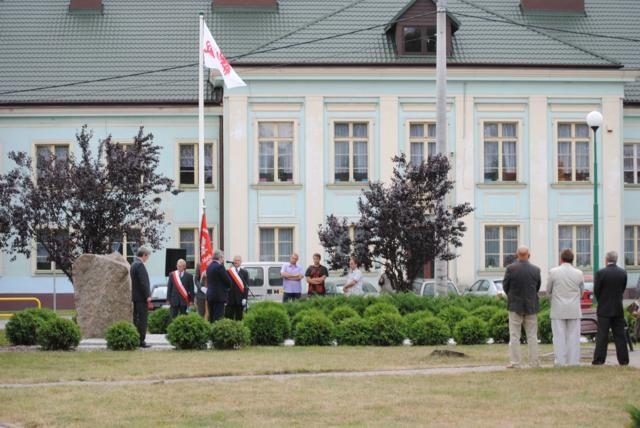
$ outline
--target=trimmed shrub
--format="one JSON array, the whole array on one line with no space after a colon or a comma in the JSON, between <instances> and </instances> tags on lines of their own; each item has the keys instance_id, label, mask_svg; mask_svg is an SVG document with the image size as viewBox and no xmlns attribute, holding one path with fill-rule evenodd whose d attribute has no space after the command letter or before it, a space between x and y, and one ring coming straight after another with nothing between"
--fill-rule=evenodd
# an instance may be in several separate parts
<instances>
[{"instance_id":1,"label":"trimmed shrub","mask_svg":"<svg viewBox=\"0 0 640 428\"><path fill-rule=\"evenodd\" d=\"M405 315L429 309L429 302L431 299L416 295L415 293L409 292L406 293L402 292L397 292L389 295L391 303L393 303L398 309L401 314Z\"/></svg>"},{"instance_id":2,"label":"trimmed shrub","mask_svg":"<svg viewBox=\"0 0 640 428\"><path fill-rule=\"evenodd\" d=\"M333 323L337 325L342 321L349 318L359 317L359 314L352 308L348 306L339 306L334 309L330 312L329 317Z\"/></svg>"},{"instance_id":3,"label":"trimmed shrub","mask_svg":"<svg viewBox=\"0 0 640 428\"><path fill-rule=\"evenodd\" d=\"M334 339L334 326L330 319L325 314L309 314L302 319L297 325L294 330L294 337L296 345L305 346L326 346L331 345Z\"/></svg>"},{"instance_id":4,"label":"trimmed shrub","mask_svg":"<svg viewBox=\"0 0 640 428\"><path fill-rule=\"evenodd\" d=\"M422 311L415 312L408 314L404 316L405 323L408 329L410 329L413 324L417 321L426 318L433 317L433 315L430 311L426 310L422 310Z\"/></svg>"},{"instance_id":5,"label":"trimmed shrub","mask_svg":"<svg viewBox=\"0 0 640 428\"><path fill-rule=\"evenodd\" d=\"M392 314L400 315L399 310L393 305L389 303L380 302L382 303L377 303L370 306L365 309L364 313L364 317L369 318L385 313Z\"/></svg>"},{"instance_id":6,"label":"trimmed shrub","mask_svg":"<svg viewBox=\"0 0 640 428\"><path fill-rule=\"evenodd\" d=\"M471 316L459 322L455 327L453 333L454 338L457 344L467 345L480 344L486 343L488 336L488 328L486 323L478 317Z\"/></svg>"},{"instance_id":7,"label":"trimmed shrub","mask_svg":"<svg viewBox=\"0 0 640 428\"><path fill-rule=\"evenodd\" d=\"M476 308L471 311L471 315L476 316L486 322L488 322L499 309L495 306L484 305Z\"/></svg>"},{"instance_id":8,"label":"trimmed shrub","mask_svg":"<svg viewBox=\"0 0 640 428\"><path fill-rule=\"evenodd\" d=\"M198 349L206 349L208 343L211 330L210 324L196 313L178 316L170 323L167 329L167 340L179 350Z\"/></svg>"},{"instance_id":9,"label":"trimmed shrub","mask_svg":"<svg viewBox=\"0 0 640 428\"><path fill-rule=\"evenodd\" d=\"M274 309L280 311L288 316L287 308L283 304L271 301L263 301L251 305L249 308L249 312L254 312L263 310L268 309ZM306 302L297 301L292 303L300 302L301 303L306 304Z\"/></svg>"},{"instance_id":10,"label":"trimmed shrub","mask_svg":"<svg viewBox=\"0 0 640 428\"><path fill-rule=\"evenodd\" d=\"M538 339L542 342L540 343L548 344L552 343L552 339L553 337L551 325L550 314L550 310L546 310L538 313L537 319L538 323ZM527 336L527 341L530 340Z\"/></svg>"},{"instance_id":11,"label":"trimmed shrub","mask_svg":"<svg viewBox=\"0 0 640 428\"><path fill-rule=\"evenodd\" d=\"M251 331L244 325L242 321L237 321L229 319L223 319L214 323L212 328L210 337L212 342L213 348L222 350L239 349L249 345L251 341Z\"/></svg>"},{"instance_id":12,"label":"trimmed shrub","mask_svg":"<svg viewBox=\"0 0 640 428\"><path fill-rule=\"evenodd\" d=\"M325 316L321 310L317 309L306 309L299 312L291 319L291 331L295 331L296 326L305 318L308 316Z\"/></svg>"},{"instance_id":13,"label":"trimmed shrub","mask_svg":"<svg viewBox=\"0 0 640 428\"><path fill-rule=\"evenodd\" d=\"M285 311L274 308L264 308L264 309L249 312L245 318L245 324L251 332L251 340L254 345L279 345L289 336L291 327L289 319Z\"/></svg>"},{"instance_id":14,"label":"trimmed shrub","mask_svg":"<svg viewBox=\"0 0 640 428\"><path fill-rule=\"evenodd\" d=\"M447 306L438 313L438 317L446 322L452 332L453 332L457 323L458 323L469 316L469 312L464 309L456 306Z\"/></svg>"},{"instance_id":15,"label":"trimmed shrub","mask_svg":"<svg viewBox=\"0 0 640 428\"><path fill-rule=\"evenodd\" d=\"M403 318L397 313L384 312L368 318L371 329L371 344L379 346L388 346L399 345L404 341L406 328Z\"/></svg>"},{"instance_id":16,"label":"trimmed shrub","mask_svg":"<svg viewBox=\"0 0 640 428\"><path fill-rule=\"evenodd\" d=\"M140 343L140 338L139 333L136 328L131 322L125 321L118 321L109 326L106 331L106 336L107 348L116 351L124 351L136 349Z\"/></svg>"},{"instance_id":17,"label":"trimmed shrub","mask_svg":"<svg viewBox=\"0 0 640 428\"><path fill-rule=\"evenodd\" d=\"M25 345L30 346L37 344L37 330L43 323L57 318L57 314L51 310L47 309L30 308L16 313L6 324L6 335L11 344L16 345Z\"/></svg>"},{"instance_id":18,"label":"trimmed shrub","mask_svg":"<svg viewBox=\"0 0 640 428\"><path fill-rule=\"evenodd\" d=\"M77 347L80 341L81 337L79 326L69 319L56 317L50 320L45 321L37 328L37 343L45 350L69 350Z\"/></svg>"},{"instance_id":19,"label":"trimmed shrub","mask_svg":"<svg viewBox=\"0 0 640 428\"><path fill-rule=\"evenodd\" d=\"M497 343L508 343L510 339L509 324L509 316L508 311L503 309L498 309L491 318L488 323L489 332L489 336Z\"/></svg>"},{"instance_id":20,"label":"trimmed shrub","mask_svg":"<svg viewBox=\"0 0 640 428\"><path fill-rule=\"evenodd\" d=\"M445 322L432 316L424 316L415 320L412 325L408 329L408 335L414 345L441 345L446 344L451 334L450 330Z\"/></svg>"},{"instance_id":21,"label":"trimmed shrub","mask_svg":"<svg viewBox=\"0 0 640 428\"><path fill-rule=\"evenodd\" d=\"M371 327L368 319L364 319L360 317L353 317L342 320L336 327L335 334L338 345L355 346L361 346L368 345L371 341Z\"/></svg>"},{"instance_id":22,"label":"trimmed shrub","mask_svg":"<svg viewBox=\"0 0 640 428\"><path fill-rule=\"evenodd\" d=\"M149 314L148 321L148 329L149 333L154 334L167 334L167 329L172 320L169 308L160 308L153 311Z\"/></svg>"}]
</instances>

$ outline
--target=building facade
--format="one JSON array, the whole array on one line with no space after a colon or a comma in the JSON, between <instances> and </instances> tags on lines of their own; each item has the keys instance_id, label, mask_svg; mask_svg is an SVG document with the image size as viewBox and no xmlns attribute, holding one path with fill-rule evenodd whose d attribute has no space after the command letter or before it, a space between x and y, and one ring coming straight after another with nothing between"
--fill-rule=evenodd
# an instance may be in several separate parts
<instances>
[{"instance_id":1,"label":"building facade","mask_svg":"<svg viewBox=\"0 0 640 428\"><path fill-rule=\"evenodd\" d=\"M149 34L141 37L122 16L149 13L143 6L115 0L98 1L100 10L74 10L68 0L45 2L52 21L63 19L72 30L51 40L50 50L68 55L63 65L45 54L45 60L60 68L91 65L61 46L82 45L88 31L106 37L96 45L97 59L115 57L102 69L94 64L91 75L61 79L56 70L26 78L17 70L26 63L9 50L1 55L14 66L0 70L0 141L2 148L1 173L12 168L6 154L13 150L62 154L74 150L74 135L85 122L99 140L109 135L126 144L142 124L162 149L160 172L174 179L183 193L163 200L168 222L166 247L187 249L189 262L197 258L197 112L196 108L197 68L154 71L197 60L197 52L186 54L197 41L197 12L202 9L217 41L248 87L227 91L217 103L215 76L209 77L206 119L206 176L207 214L216 247L254 261L284 261L295 250L306 265L314 252L323 252L316 233L328 214L357 220L357 199L368 182L389 179L394 155L405 152L413 161L426 160L435 150L434 4L429 0L369 0L355 4L293 0L247 2L194 0L155 8L152 22L174 30L171 40L149 25ZM557 263L560 248L574 248L577 266L591 274L593 233L593 160L597 152L600 196L600 251L617 250L630 272L629 286L635 285L640 269L640 92L638 82L640 57L630 34L640 39L637 29L619 15L640 17L640 6L601 1L568 2L579 10L538 10L526 1L501 2L449 0L448 34L449 55L447 117L448 150L456 183L452 202L470 202L476 210L464 219L468 228L457 259L449 263L449 275L462 289L481 277L500 277L518 245L527 244L544 274ZM34 241L33 258L11 261L6 253L0 257L0 294L48 295L53 281L45 255ZM107 23L140 44L114 53ZM596 149L585 117L589 111L600 110L604 118ZM153 283L163 282L164 251L153 255L149 266ZM47 88L53 82L74 82L107 75L122 76L111 81ZM0 3L0 17L23 16L17 1ZM118 250L130 257L138 242L124 239ZM14 46L28 43L25 33L14 25ZM58 289L70 299L73 286L59 276ZM143 67L134 66L131 59L142 52L150 52ZM620 40L602 38L603 34L620 34ZM138 69L147 75L128 76Z\"/></svg>"}]
</instances>

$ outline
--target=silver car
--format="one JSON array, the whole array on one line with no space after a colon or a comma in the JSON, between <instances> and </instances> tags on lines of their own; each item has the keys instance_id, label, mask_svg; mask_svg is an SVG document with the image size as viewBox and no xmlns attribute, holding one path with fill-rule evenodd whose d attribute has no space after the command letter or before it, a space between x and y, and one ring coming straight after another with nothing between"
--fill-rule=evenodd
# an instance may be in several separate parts
<instances>
[{"instance_id":1,"label":"silver car","mask_svg":"<svg viewBox=\"0 0 640 428\"><path fill-rule=\"evenodd\" d=\"M503 278L482 278L473 283L471 287L465 292L465 295L480 296L485 296L506 297L503 288Z\"/></svg>"},{"instance_id":2,"label":"silver car","mask_svg":"<svg viewBox=\"0 0 640 428\"><path fill-rule=\"evenodd\" d=\"M435 279L422 280L420 279L413 282L413 289L414 293L420 296L435 296ZM457 287L451 280L447 280L448 295L461 295Z\"/></svg>"},{"instance_id":3,"label":"silver car","mask_svg":"<svg viewBox=\"0 0 640 428\"><path fill-rule=\"evenodd\" d=\"M343 288L347 281L346 277L330 277L325 280L325 289L327 295L340 295L344 294ZM377 288L372 284L375 282L375 278L371 278L363 277L363 295L370 296L379 296L380 294Z\"/></svg>"}]
</instances>

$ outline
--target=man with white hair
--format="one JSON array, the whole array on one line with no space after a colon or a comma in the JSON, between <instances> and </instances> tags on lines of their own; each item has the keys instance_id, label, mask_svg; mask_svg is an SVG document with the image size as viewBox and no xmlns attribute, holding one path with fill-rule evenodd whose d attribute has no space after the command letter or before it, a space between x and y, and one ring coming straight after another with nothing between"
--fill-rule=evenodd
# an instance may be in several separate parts
<instances>
[{"instance_id":1,"label":"man with white hair","mask_svg":"<svg viewBox=\"0 0 640 428\"><path fill-rule=\"evenodd\" d=\"M186 272L186 261L180 258L177 262L177 269L169 274L167 285L167 303L170 307L171 318L173 319L182 314L186 314L188 306L191 306L194 300L194 284L193 277L190 273Z\"/></svg>"},{"instance_id":2,"label":"man with white hair","mask_svg":"<svg viewBox=\"0 0 640 428\"><path fill-rule=\"evenodd\" d=\"M539 357L537 337L537 314L539 310L538 292L541 285L540 269L529 262L530 255L528 247L520 246L516 252L517 260L506 268L503 284L503 288L508 300L510 341L509 340L510 363L506 368L521 368L520 338L522 326L524 325L529 351L529 366L534 367L539 367Z\"/></svg>"},{"instance_id":3,"label":"man with white hair","mask_svg":"<svg viewBox=\"0 0 640 428\"><path fill-rule=\"evenodd\" d=\"M620 365L629 365L629 357L624 329L625 325L623 302L623 296L627 283L627 274L625 270L617 266L618 255L615 251L611 251L606 254L606 266L595 273L594 280L594 294L598 303L597 311L598 323L598 330L596 338L596 345L592 365L599 365L604 364L606 360L609 334L609 330L612 331L615 343L617 359Z\"/></svg>"},{"instance_id":4,"label":"man with white hair","mask_svg":"<svg viewBox=\"0 0 640 428\"><path fill-rule=\"evenodd\" d=\"M224 317L225 304L227 301L229 289L232 287L231 279L224 266L225 259L223 251L216 250L213 255L213 260L207 268L206 272L207 284L207 300L209 316L209 321L214 322Z\"/></svg>"}]
</instances>

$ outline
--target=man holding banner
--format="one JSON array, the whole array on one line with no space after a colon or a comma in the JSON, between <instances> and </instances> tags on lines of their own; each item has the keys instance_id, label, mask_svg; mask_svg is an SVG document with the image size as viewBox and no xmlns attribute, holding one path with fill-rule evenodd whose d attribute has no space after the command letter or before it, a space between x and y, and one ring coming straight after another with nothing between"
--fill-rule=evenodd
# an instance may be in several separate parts
<instances>
[{"instance_id":1,"label":"man holding banner","mask_svg":"<svg viewBox=\"0 0 640 428\"><path fill-rule=\"evenodd\" d=\"M170 273L167 285L167 302L169 305L172 319L187 312L187 308L192 304L194 298L193 277L190 273L186 272L186 260L180 259L177 263L177 270Z\"/></svg>"},{"instance_id":2,"label":"man holding banner","mask_svg":"<svg viewBox=\"0 0 640 428\"><path fill-rule=\"evenodd\" d=\"M233 266L228 269L228 273L232 280L232 285L229 291L227 303L225 309L225 318L241 321L243 317L244 308L246 305L248 294L249 275L247 271L241 268L242 262L242 258L239 256L235 256L233 260Z\"/></svg>"}]
</instances>

